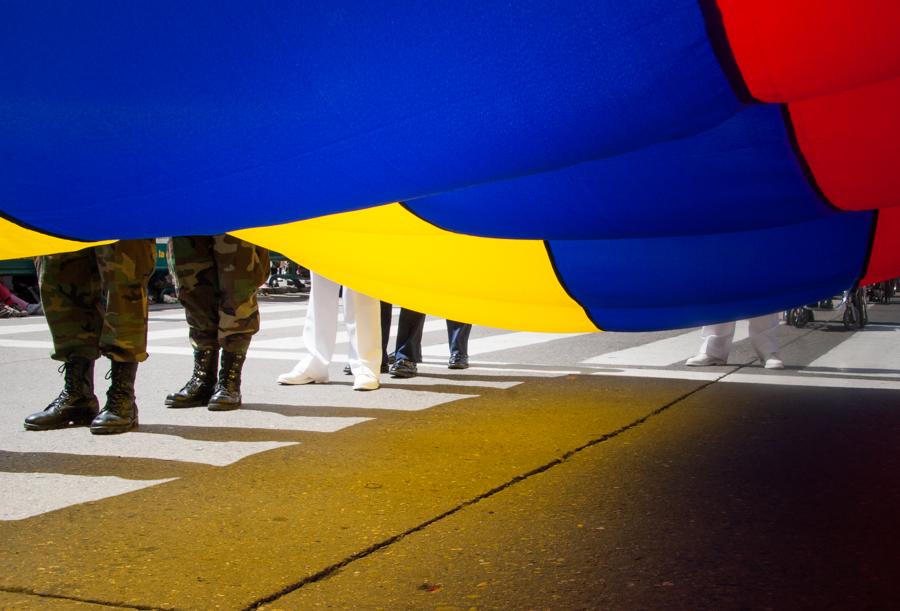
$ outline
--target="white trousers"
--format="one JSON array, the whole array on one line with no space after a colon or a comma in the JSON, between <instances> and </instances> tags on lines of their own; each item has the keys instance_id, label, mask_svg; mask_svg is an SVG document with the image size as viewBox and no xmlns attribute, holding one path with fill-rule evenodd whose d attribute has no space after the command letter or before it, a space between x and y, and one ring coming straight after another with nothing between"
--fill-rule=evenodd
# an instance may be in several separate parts
<instances>
[{"instance_id":1,"label":"white trousers","mask_svg":"<svg viewBox=\"0 0 900 611\"><path fill-rule=\"evenodd\" d=\"M763 359L778 351L778 343L774 336L778 325L778 315L774 313L749 319L749 336L753 347L759 357ZM732 344L736 325L735 321L704 326L701 331L702 344L699 352L717 358L727 360Z\"/></svg>"},{"instance_id":2,"label":"white trousers","mask_svg":"<svg viewBox=\"0 0 900 611\"><path fill-rule=\"evenodd\" d=\"M303 331L303 339L308 355L303 358L296 368L315 380L327 380L336 342L340 285L316 273L311 271L311 285L308 309ZM354 376L365 374L379 378L382 353L381 349L380 302L371 297L344 287L343 296L345 324L349 338L349 363Z\"/></svg>"}]
</instances>

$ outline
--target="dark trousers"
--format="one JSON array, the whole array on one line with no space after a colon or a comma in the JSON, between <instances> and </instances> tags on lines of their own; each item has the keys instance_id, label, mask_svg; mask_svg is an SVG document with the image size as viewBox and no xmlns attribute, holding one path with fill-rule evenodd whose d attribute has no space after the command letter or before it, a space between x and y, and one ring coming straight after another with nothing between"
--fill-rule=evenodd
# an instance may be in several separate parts
<instances>
[{"instance_id":1,"label":"dark trousers","mask_svg":"<svg viewBox=\"0 0 900 611\"><path fill-rule=\"evenodd\" d=\"M409 360L415 362L422 362L421 348L426 315L403 307L400 313L396 345L394 353L397 360ZM471 324L447 320L448 341L451 354L459 354L463 356L468 356L468 341L472 326ZM390 332L392 305L381 301L381 319L383 363L387 363L387 348Z\"/></svg>"},{"instance_id":2,"label":"dark trousers","mask_svg":"<svg viewBox=\"0 0 900 611\"><path fill-rule=\"evenodd\" d=\"M449 348L451 356L457 354L464 357L468 357L468 342L470 333L472 328L471 324L452 321L447 319L447 327Z\"/></svg>"},{"instance_id":3,"label":"dark trousers","mask_svg":"<svg viewBox=\"0 0 900 611\"><path fill-rule=\"evenodd\" d=\"M409 360L415 362L422 362L421 346L426 315L418 312L402 308L400 312L397 337L394 354L396 360ZM382 301L381 308L381 317L382 335L383 363L387 363L387 347L390 331L392 305Z\"/></svg>"}]
</instances>

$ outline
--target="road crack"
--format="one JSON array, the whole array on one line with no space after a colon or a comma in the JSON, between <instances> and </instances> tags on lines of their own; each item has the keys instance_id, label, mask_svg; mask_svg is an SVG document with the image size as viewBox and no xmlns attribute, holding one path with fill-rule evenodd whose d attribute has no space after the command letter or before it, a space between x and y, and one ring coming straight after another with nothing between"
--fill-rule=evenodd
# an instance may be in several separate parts
<instances>
[{"instance_id":1,"label":"road crack","mask_svg":"<svg viewBox=\"0 0 900 611\"><path fill-rule=\"evenodd\" d=\"M323 580L335 574L352 563L367 557L458 513L463 510L492 497L522 482L565 463L580 453L599 444L610 440L639 426L750 364L757 359L736 366L731 370L712 380L707 381L633 421L599 437L592 439L544 464L514 477L487 491L460 503L448 510L419 524L357 552L269 595L258 599L243 609L243 611L254 611L262 606L273 602L306 586Z\"/></svg>"}]
</instances>

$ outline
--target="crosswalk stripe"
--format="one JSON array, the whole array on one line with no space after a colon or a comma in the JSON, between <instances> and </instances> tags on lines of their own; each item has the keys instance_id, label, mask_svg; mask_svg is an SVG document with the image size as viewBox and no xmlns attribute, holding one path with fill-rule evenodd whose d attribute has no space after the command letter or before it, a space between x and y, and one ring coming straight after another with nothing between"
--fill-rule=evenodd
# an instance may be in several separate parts
<instances>
[{"instance_id":1,"label":"crosswalk stripe","mask_svg":"<svg viewBox=\"0 0 900 611\"><path fill-rule=\"evenodd\" d=\"M48 332L49 329L45 321L40 322L42 323L33 324L35 323L4 325L0 326L0 336L4 336L42 332Z\"/></svg>"},{"instance_id":2,"label":"crosswalk stripe","mask_svg":"<svg viewBox=\"0 0 900 611\"><path fill-rule=\"evenodd\" d=\"M286 404L297 403L326 407L340 407L349 409L372 410L419 411L446 403L479 396L474 394L448 393L423 390L412 391L406 388L392 388L389 381L376 392L354 393L352 403L341 393L335 393L333 384L313 384L298 386L284 386L279 389L279 396L283 397ZM238 414L247 410L239 410L224 415ZM405 384L407 380L397 380L396 382ZM244 402L249 403L247 395ZM348 387L347 392L352 392Z\"/></svg>"},{"instance_id":3,"label":"crosswalk stripe","mask_svg":"<svg viewBox=\"0 0 900 611\"><path fill-rule=\"evenodd\" d=\"M299 350L303 349L303 343L302 336L288 336L269 339L263 339L255 338L252 343L253 347L259 349L284 350ZM424 333L436 330L444 326L444 320L429 320L425 322ZM345 330L338 330L336 334L336 345L349 344L349 336ZM262 331L279 328L294 326L293 324L268 324L262 323ZM297 328L302 328L304 319L289 319L296 322ZM391 333L391 337L395 338L397 333L397 326L393 325ZM186 334L186 330L181 333ZM393 345L389 341L389 346Z\"/></svg>"},{"instance_id":4,"label":"crosswalk stripe","mask_svg":"<svg viewBox=\"0 0 900 611\"><path fill-rule=\"evenodd\" d=\"M270 319L261 319L260 331L266 331L293 327L298 328L302 327L304 319L302 318L290 317L292 318ZM188 335L188 329L186 323L185 324L175 328L148 331L148 341L152 340L176 338L182 338L187 339Z\"/></svg>"},{"instance_id":5,"label":"crosswalk stripe","mask_svg":"<svg viewBox=\"0 0 900 611\"><path fill-rule=\"evenodd\" d=\"M738 367L736 366L723 366L707 370L690 370L635 368L626 368L612 369L593 372L591 375L602 376L689 380L700 381L715 381L726 383L759 384L767 385L834 388L879 389L895 390L900 389L900 380L862 379L844 377L840 378L812 375L806 376L764 372L727 371L724 367Z\"/></svg>"},{"instance_id":6,"label":"crosswalk stripe","mask_svg":"<svg viewBox=\"0 0 900 611\"><path fill-rule=\"evenodd\" d=\"M724 378L720 381L728 383L744 383L793 386L833 388L869 389L889 390L900 390L900 381L872 379L838 378L813 376L785 375L774 375L742 373L735 373Z\"/></svg>"},{"instance_id":7,"label":"crosswalk stripe","mask_svg":"<svg viewBox=\"0 0 900 611\"><path fill-rule=\"evenodd\" d=\"M73 505L115 496L171 481L174 478L154 480L132 480L109 476L87 476L46 473L0 473L0 497L5 500L0 507L0 521L20 520Z\"/></svg>"},{"instance_id":8,"label":"crosswalk stripe","mask_svg":"<svg viewBox=\"0 0 900 611\"><path fill-rule=\"evenodd\" d=\"M883 325L865 327L807 365L806 369L815 372L816 368L841 369L848 369L847 373L853 373L857 370L900 370L900 327Z\"/></svg>"},{"instance_id":9,"label":"crosswalk stripe","mask_svg":"<svg viewBox=\"0 0 900 611\"><path fill-rule=\"evenodd\" d=\"M284 304L268 304L261 301L259 305L261 314L271 314L285 312L293 312L298 314L305 313L309 303L303 302ZM176 307L170 312L166 310L158 311L151 311L149 315L152 320L163 321L185 321L185 314L183 309Z\"/></svg>"},{"instance_id":10,"label":"crosswalk stripe","mask_svg":"<svg viewBox=\"0 0 900 611\"><path fill-rule=\"evenodd\" d=\"M664 367L679 363L696 354L701 342L699 331L693 330L686 333L618 351L611 352L583 360L581 364L598 365ZM739 342L749 337L749 322L744 320L737 323L733 342Z\"/></svg>"},{"instance_id":11,"label":"crosswalk stripe","mask_svg":"<svg viewBox=\"0 0 900 611\"><path fill-rule=\"evenodd\" d=\"M547 333L518 332L512 332L471 339L467 350L470 356L517 348L584 335L585 333L551 334ZM446 342L434 345L423 347L422 356L441 357L449 357L449 348Z\"/></svg>"},{"instance_id":12,"label":"crosswalk stripe","mask_svg":"<svg viewBox=\"0 0 900 611\"><path fill-rule=\"evenodd\" d=\"M101 438L90 434L85 428L80 427L44 433L20 430L4 439L2 449L11 452L34 452L60 454L75 454L89 456L123 456L205 464L216 466L226 466L253 454L289 445L296 442L204 441L184 438L174 435L143 433L139 430L123 435L105 436ZM141 412L141 421L145 424L152 423Z\"/></svg>"}]
</instances>

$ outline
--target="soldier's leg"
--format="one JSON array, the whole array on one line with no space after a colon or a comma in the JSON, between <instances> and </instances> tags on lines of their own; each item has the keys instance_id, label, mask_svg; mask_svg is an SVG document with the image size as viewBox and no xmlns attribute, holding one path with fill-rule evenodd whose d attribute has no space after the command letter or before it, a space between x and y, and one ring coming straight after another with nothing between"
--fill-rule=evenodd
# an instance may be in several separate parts
<instances>
[{"instance_id":1,"label":"soldier's leg","mask_svg":"<svg viewBox=\"0 0 900 611\"><path fill-rule=\"evenodd\" d=\"M99 404L93 389L94 361L99 357L99 340L102 323L100 300L100 282L93 249L85 249L81 251L40 257L37 264L41 297L54 345L52 358L64 362L64 389L43 411L32 414L25 419L25 428L31 430L47 430L89 424L98 412Z\"/></svg>"},{"instance_id":2,"label":"soldier's leg","mask_svg":"<svg viewBox=\"0 0 900 611\"><path fill-rule=\"evenodd\" d=\"M218 297L218 341L223 350L244 355L250 344L252 336L259 331L260 321L257 294L258 287L265 281L269 265L268 251L264 249L226 234L213 236L213 253L217 275Z\"/></svg>"},{"instance_id":3,"label":"soldier's leg","mask_svg":"<svg viewBox=\"0 0 900 611\"><path fill-rule=\"evenodd\" d=\"M213 250L214 239L210 236L182 236L169 239L169 259L176 285L178 298L184 307L189 329L189 335L194 351L194 364L191 376L181 389L166 396L165 403L169 408L187 408L207 405L215 387L219 355L218 330L218 279Z\"/></svg>"},{"instance_id":4,"label":"soldier's leg","mask_svg":"<svg viewBox=\"0 0 900 611\"><path fill-rule=\"evenodd\" d=\"M170 256L174 263L174 274L178 299L185 308L185 314L189 329L189 336L195 351L212 350L218 351L219 308L218 303L219 285L214 252L214 240L212 236L181 236L172 238L169 245Z\"/></svg>"},{"instance_id":5,"label":"soldier's leg","mask_svg":"<svg viewBox=\"0 0 900 611\"><path fill-rule=\"evenodd\" d=\"M265 281L269 266L268 251L229 235L221 234L213 237L214 242L213 249L216 266L219 291L218 310L218 341L223 350L218 382L209 403L209 409L213 411L224 411L238 408L241 404L241 371L252 336L259 330L260 322L257 294L258 287Z\"/></svg>"},{"instance_id":6,"label":"soldier's leg","mask_svg":"<svg viewBox=\"0 0 900 611\"><path fill-rule=\"evenodd\" d=\"M97 247L96 255L105 301L105 314L100 343L101 352L112 361L110 387L108 391L106 404L91 424L91 432L97 434L124 433L138 424L138 413L134 395L134 384L138 363L147 359L148 282L155 265L155 245L153 239L122 240L110 245Z\"/></svg>"},{"instance_id":7,"label":"soldier's leg","mask_svg":"<svg viewBox=\"0 0 900 611\"><path fill-rule=\"evenodd\" d=\"M100 278L97 268L94 247L75 252L44 256L39 263L39 288L47 322L53 339L54 350L50 358L65 362L73 356L93 360L100 357L100 338L103 321Z\"/></svg>"}]
</instances>

